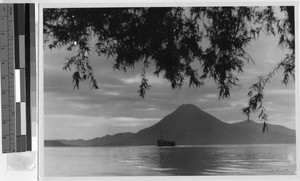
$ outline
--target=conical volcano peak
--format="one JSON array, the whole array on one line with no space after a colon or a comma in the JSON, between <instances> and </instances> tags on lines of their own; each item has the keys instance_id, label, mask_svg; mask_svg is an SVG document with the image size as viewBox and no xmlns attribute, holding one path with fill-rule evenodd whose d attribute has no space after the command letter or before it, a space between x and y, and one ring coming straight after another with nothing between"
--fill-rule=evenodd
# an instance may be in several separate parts
<instances>
[{"instance_id":1,"label":"conical volcano peak","mask_svg":"<svg viewBox=\"0 0 300 181\"><path fill-rule=\"evenodd\" d=\"M202 110L196 106L192 104L183 104L176 109L178 110L184 110L184 111L188 110L192 111L193 110L198 110L196 111Z\"/></svg>"},{"instance_id":2,"label":"conical volcano peak","mask_svg":"<svg viewBox=\"0 0 300 181\"><path fill-rule=\"evenodd\" d=\"M205 112L203 111L198 107L193 104L183 104L177 108L174 112L179 113L191 113L189 114L197 113L201 113Z\"/></svg>"}]
</instances>

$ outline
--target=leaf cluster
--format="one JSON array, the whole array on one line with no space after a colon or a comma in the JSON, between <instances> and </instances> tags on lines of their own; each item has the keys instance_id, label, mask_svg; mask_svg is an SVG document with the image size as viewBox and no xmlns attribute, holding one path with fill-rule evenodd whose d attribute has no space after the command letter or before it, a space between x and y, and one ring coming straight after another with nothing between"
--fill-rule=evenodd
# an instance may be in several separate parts
<instances>
[{"instance_id":1,"label":"leaf cluster","mask_svg":"<svg viewBox=\"0 0 300 181\"><path fill-rule=\"evenodd\" d=\"M65 47L69 51L76 51L75 55L67 58L67 62L63 69L67 71L73 71L74 88L78 88L81 81L91 80L91 88L98 88L97 82L89 58L90 53L96 53L107 58L112 57L114 61L113 69L126 72L127 68L134 68L137 63L143 63L141 79L138 93L142 98L151 87L146 76L149 66L155 67L153 75L160 76L169 81L173 89L182 87L184 83L188 82L189 86L200 87L204 85L204 80L210 78L214 80L218 86L219 92L219 98L229 98L231 89L239 84L237 75L242 73L245 63L254 62L249 54L245 51L245 47L252 41L258 38L261 32L279 37L279 45L290 50L289 54L269 73L264 76L260 76L257 83L253 84L249 89L249 105L242 110L248 117L251 112L260 111L259 118L266 121L267 115L263 102L263 90L276 71L283 70L284 77L282 81L287 85L290 79L295 79L295 33L294 6L279 7L279 11L283 14L283 18L276 17L276 7L241 7L170 7L154 8L150 7L136 8L78 8L44 9L44 38L49 41L49 49Z\"/></svg>"},{"instance_id":2,"label":"leaf cluster","mask_svg":"<svg viewBox=\"0 0 300 181\"><path fill-rule=\"evenodd\" d=\"M264 106L263 105L263 91L267 83L269 83L274 74L279 71L283 69L283 78L282 83L286 85L289 83L290 79L295 80L295 49L294 14L294 7L290 6L286 6L284 7L280 7L280 11L285 14L284 18L276 18L274 15L274 7L268 7L259 13L257 21L262 25L267 33L272 34L279 37L278 45L283 48L287 48L291 52L288 54L286 54L285 58L280 61L273 69L273 70L265 75L259 77L257 82L250 87L248 93L249 99L247 107L243 108L243 113L247 115L249 121L250 112L256 112L260 111L259 118L264 121L264 125L263 132L268 128L266 123L268 115Z\"/></svg>"},{"instance_id":3,"label":"leaf cluster","mask_svg":"<svg viewBox=\"0 0 300 181\"><path fill-rule=\"evenodd\" d=\"M77 54L69 58L64 69L69 71L73 65L75 69L73 76L75 87L79 88L79 82L91 78L93 88L97 87L89 61L88 56L93 46L98 56L114 57L114 69L125 71L129 68L133 68L139 62L143 62L146 71L150 63L155 67L154 76L161 76L169 81L173 89L181 87L187 78L190 86L200 87L204 85L203 80L210 77L214 79L218 85L220 98L230 98L230 90L233 86L237 86L238 79L235 72L241 73L245 62L252 58L244 51L244 47L252 40L259 30L249 26L254 17L254 7L195 7L189 8L170 7L166 8L88 8L44 9L44 34L51 37L53 41L49 43L49 48L67 47L68 51L77 50ZM140 88L150 86L143 86L147 80L143 74ZM192 64L196 62L203 70L195 69ZM93 36L97 38L97 42L91 46ZM145 89L139 92L140 96L145 97Z\"/></svg>"}]
</instances>

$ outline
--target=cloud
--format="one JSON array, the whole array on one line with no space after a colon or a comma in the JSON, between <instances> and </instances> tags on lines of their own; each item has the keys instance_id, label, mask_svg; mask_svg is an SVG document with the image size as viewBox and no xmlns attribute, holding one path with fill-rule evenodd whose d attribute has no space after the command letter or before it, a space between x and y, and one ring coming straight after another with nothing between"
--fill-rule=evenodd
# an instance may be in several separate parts
<instances>
[{"instance_id":1,"label":"cloud","mask_svg":"<svg viewBox=\"0 0 300 181\"><path fill-rule=\"evenodd\" d=\"M229 104L234 107L238 106L242 107L240 106L244 107L247 106L248 103L247 100L243 99L238 99L240 100L233 101L232 100Z\"/></svg>"},{"instance_id":2,"label":"cloud","mask_svg":"<svg viewBox=\"0 0 300 181\"><path fill-rule=\"evenodd\" d=\"M110 84L108 84L104 83L106 84L101 83L100 85L101 87L114 88L121 88L126 87L124 85Z\"/></svg>"},{"instance_id":3,"label":"cloud","mask_svg":"<svg viewBox=\"0 0 300 181\"><path fill-rule=\"evenodd\" d=\"M161 119L157 118L144 118L128 117L113 117L108 119L113 121L128 122L142 122L140 121L145 122L149 122L158 121Z\"/></svg>"},{"instance_id":4,"label":"cloud","mask_svg":"<svg viewBox=\"0 0 300 181\"><path fill-rule=\"evenodd\" d=\"M132 127L143 126L147 126L148 124L141 122L139 123L132 123L118 124L117 124L113 126L120 127Z\"/></svg>"},{"instance_id":5,"label":"cloud","mask_svg":"<svg viewBox=\"0 0 300 181\"><path fill-rule=\"evenodd\" d=\"M232 110L236 108L230 107L216 107L214 108L207 108L203 110L206 111L211 112L215 111L219 111Z\"/></svg>"},{"instance_id":6,"label":"cloud","mask_svg":"<svg viewBox=\"0 0 300 181\"><path fill-rule=\"evenodd\" d=\"M159 121L161 119L159 118L145 118L127 117L111 117L113 118L108 118L109 121L111 121L113 126L122 127L130 127L145 126L149 126L149 124L154 124L154 123Z\"/></svg>"},{"instance_id":7,"label":"cloud","mask_svg":"<svg viewBox=\"0 0 300 181\"><path fill-rule=\"evenodd\" d=\"M141 81L141 76L137 75L136 76L128 78L120 78L121 81L126 84L140 83Z\"/></svg>"},{"instance_id":8,"label":"cloud","mask_svg":"<svg viewBox=\"0 0 300 181\"><path fill-rule=\"evenodd\" d=\"M153 84L163 85L167 83L167 81L162 78L147 74L146 75L147 80L148 78L148 82L150 85ZM119 80L124 83L127 84L140 84L142 77L140 75L136 75L128 78L120 78Z\"/></svg>"},{"instance_id":9,"label":"cloud","mask_svg":"<svg viewBox=\"0 0 300 181\"><path fill-rule=\"evenodd\" d=\"M76 110L88 110L92 108L92 106L90 105L79 103L73 103L75 104L71 104L71 107Z\"/></svg>"},{"instance_id":10,"label":"cloud","mask_svg":"<svg viewBox=\"0 0 300 181\"><path fill-rule=\"evenodd\" d=\"M295 90L293 89L272 89L270 90L266 90L265 93L267 95L295 95Z\"/></svg>"},{"instance_id":11,"label":"cloud","mask_svg":"<svg viewBox=\"0 0 300 181\"><path fill-rule=\"evenodd\" d=\"M203 96L206 98L218 98L218 94L210 93L206 94Z\"/></svg>"},{"instance_id":12,"label":"cloud","mask_svg":"<svg viewBox=\"0 0 300 181\"><path fill-rule=\"evenodd\" d=\"M137 110L144 111L153 111L157 109L158 108L152 107L148 108L140 108Z\"/></svg>"},{"instance_id":13,"label":"cloud","mask_svg":"<svg viewBox=\"0 0 300 181\"><path fill-rule=\"evenodd\" d=\"M104 92L101 94L112 96L119 96L121 94L118 92Z\"/></svg>"},{"instance_id":14,"label":"cloud","mask_svg":"<svg viewBox=\"0 0 300 181\"><path fill-rule=\"evenodd\" d=\"M204 98L199 98L199 99L194 102L207 102L208 100Z\"/></svg>"}]
</instances>

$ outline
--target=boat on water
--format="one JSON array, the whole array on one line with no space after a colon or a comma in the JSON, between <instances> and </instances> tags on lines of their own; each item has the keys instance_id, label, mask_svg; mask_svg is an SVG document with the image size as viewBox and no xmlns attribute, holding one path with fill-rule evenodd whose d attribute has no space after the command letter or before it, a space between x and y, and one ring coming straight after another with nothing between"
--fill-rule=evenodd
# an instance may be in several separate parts
<instances>
[{"instance_id":1,"label":"boat on water","mask_svg":"<svg viewBox=\"0 0 300 181\"><path fill-rule=\"evenodd\" d=\"M168 141L163 139L162 136L162 131L161 129L160 135L160 139L157 140L157 146L161 147L164 146L175 146L175 141Z\"/></svg>"},{"instance_id":2,"label":"boat on water","mask_svg":"<svg viewBox=\"0 0 300 181\"><path fill-rule=\"evenodd\" d=\"M157 141L157 146L161 147L162 146L175 146L175 142L173 141L168 141L160 139L158 140Z\"/></svg>"}]
</instances>

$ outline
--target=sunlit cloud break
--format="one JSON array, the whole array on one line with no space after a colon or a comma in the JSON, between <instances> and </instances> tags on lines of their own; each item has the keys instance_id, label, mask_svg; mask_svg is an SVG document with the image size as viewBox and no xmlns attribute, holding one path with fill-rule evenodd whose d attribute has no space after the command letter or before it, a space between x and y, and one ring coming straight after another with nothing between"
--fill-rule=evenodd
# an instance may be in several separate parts
<instances>
[{"instance_id":1,"label":"sunlit cloud break","mask_svg":"<svg viewBox=\"0 0 300 181\"><path fill-rule=\"evenodd\" d=\"M204 97L209 98L217 98L219 96L217 94L209 93L207 95L206 93Z\"/></svg>"},{"instance_id":2,"label":"sunlit cloud break","mask_svg":"<svg viewBox=\"0 0 300 181\"><path fill-rule=\"evenodd\" d=\"M120 82L121 81L126 84L139 84L141 82L141 78L142 79L140 75L137 75L132 77L126 78L120 78ZM166 81L164 79L157 77L148 74L147 76L146 74L146 78L148 79L149 84L162 84L160 85L166 84Z\"/></svg>"},{"instance_id":3,"label":"sunlit cloud break","mask_svg":"<svg viewBox=\"0 0 300 181\"><path fill-rule=\"evenodd\" d=\"M134 122L141 121L146 122L151 121L151 122L155 121L159 121L161 119L159 118L143 118L127 117L113 117L108 119L115 121L128 122Z\"/></svg>"},{"instance_id":4,"label":"sunlit cloud break","mask_svg":"<svg viewBox=\"0 0 300 181\"><path fill-rule=\"evenodd\" d=\"M266 89L265 94L272 95L291 95L295 94L295 90L293 89L273 89L271 90L267 90Z\"/></svg>"}]
</instances>

